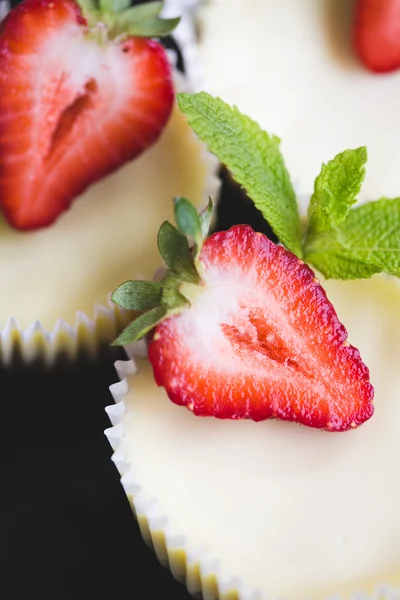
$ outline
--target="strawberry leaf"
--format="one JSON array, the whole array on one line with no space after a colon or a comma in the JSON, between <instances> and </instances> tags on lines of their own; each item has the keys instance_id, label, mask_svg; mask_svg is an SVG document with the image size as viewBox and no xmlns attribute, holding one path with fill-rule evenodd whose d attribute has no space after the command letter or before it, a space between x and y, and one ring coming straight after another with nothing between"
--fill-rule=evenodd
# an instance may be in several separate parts
<instances>
[{"instance_id":1,"label":"strawberry leaf","mask_svg":"<svg viewBox=\"0 0 400 600\"><path fill-rule=\"evenodd\" d=\"M199 215L201 230L202 239L204 240L208 237L211 225L213 209L213 204L211 198L209 198L209 201L206 207Z\"/></svg>"},{"instance_id":2,"label":"strawberry leaf","mask_svg":"<svg viewBox=\"0 0 400 600\"><path fill-rule=\"evenodd\" d=\"M167 35L173 31L180 21L180 17L169 19L163 19L160 15L163 5L163 1L155 1L132 6L121 11L114 10L111 31L111 37L114 38L119 35L124 34L150 38L153 37L161 37ZM126 0L100 0L107 6L114 3L121 4Z\"/></svg>"},{"instance_id":3,"label":"strawberry leaf","mask_svg":"<svg viewBox=\"0 0 400 600\"><path fill-rule=\"evenodd\" d=\"M195 241L196 245L200 246L202 242L201 224L199 215L196 209L189 201L182 197L178 197L174 199L174 216L179 230L183 235L191 237Z\"/></svg>"},{"instance_id":4,"label":"strawberry leaf","mask_svg":"<svg viewBox=\"0 0 400 600\"><path fill-rule=\"evenodd\" d=\"M137 5L127 8L121 14L117 15L116 22L123 28L136 24L149 19L153 19L158 17L161 11L164 2L150 2L143 4ZM128 4L129 7L129 1Z\"/></svg>"},{"instance_id":5,"label":"strawberry leaf","mask_svg":"<svg viewBox=\"0 0 400 600\"><path fill-rule=\"evenodd\" d=\"M182 282L182 278L177 274L171 271L167 271L162 281L162 305L166 307L169 311L174 310L188 306L190 304L186 298L180 293L179 289Z\"/></svg>"},{"instance_id":6,"label":"strawberry leaf","mask_svg":"<svg viewBox=\"0 0 400 600\"><path fill-rule=\"evenodd\" d=\"M128 310L144 311L155 307L161 305L161 287L160 283L148 281L140 281L128 281L120 285L113 293L111 299L114 302L121 307Z\"/></svg>"},{"instance_id":7,"label":"strawberry leaf","mask_svg":"<svg viewBox=\"0 0 400 600\"><path fill-rule=\"evenodd\" d=\"M89 13L93 13L97 11L97 4L96 0L77 0L78 3L86 17Z\"/></svg>"},{"instance_id":8,"label":"strawberry leaf","mask_svg":"<svg viewBox=\"0 0 400 600\"><path fill-rule=\"evenodd\" d=\"M185 114L193 130L219 160L228 167L236 181L245 188L248 194L283 244L298 256L301 256L301 233L300 222L295 194L279 148L280 140L276 136L271 136L262 130L257 123L241 113L236 107L231 107L218 98L213 97L205 92L195 94L181 93L177 95L180 110Z\"/></svg>"},{"instance_id":9,"label":"strawberry leaf","mask_svg":"<svg viewBox=\"0 0 400 600\"><path fill-rule=\"evenodd\" d=\"M180 17L165 19L161 19L157 17L156 18L144 20L139 22L128 25L124 29L126 33L133 36L150 38L155 37L162 37L168 35L176 28L180 21Z\"/></svg>"},{"instance_id":10,"label":"strawberry leaf","mask_svg":"<svg viewBox=\"0 0 400 600\"><path fill-rule=\"evenodd\" d=\"M324 274L328 278L352 279L369 277L375 273L383 272L400 277L400 198L392 199L383 198L377 201L364 204L351 210L343 223L337 228L325 233L315 236L305 249L305 258Z\"/></svg>"},{"instance_id":11,"label":"strawberry leaf","mask_svg":"<svg viewBox=\"0 0 400 600\"><path fill-rule=\"evenodd\" d=\"M350 208L357 200L365 174L365 165L367 158L367 152L365 146L354 150L347 150L337 155L333 160L329 161L327 165L323 164L320 175L315 179L314 192L311 198L308 214L309 218L309 230L308 234L312 236L313 232L328 231L343 222L347 215Z\"/></svg>"},{"instance_id":12,"label":"strawberry leaf","mask_svg":"<svg viewBox=\"0 0 400 600\"><path fill-rule=\"evenodd\" d=\"M180 274L181 280L195 283L199 283L199 276L194 265L192 254L187 238L166 220L160 228L157 241L160 253L167 266L173 271Z\"/></svg>"},{"instance_id":13,"label":"strawberry leaf","mask_svg":"<svg viewBox=\"0 0 400 600\"><path fill-rule=\"evenodd\" d=\"M100 8L102 12L113 15L114 14L122 11L128 8L130 4L130 0L100 0L99 5L100 3Z\"/></svg>"},{"instance_id":14,"label":"strawberry leaf","mask_svg":"<svg viewBox=\"0 0 400 600\"><path fill-rule=\"evenodd\" d=\"M160 306L158 306L144 313L127 326L117 339L111 344L115 346L123 346L135 342L143 337L160 322L164 319L167 314L167 308Z\"/></svg>"}]
</instances>

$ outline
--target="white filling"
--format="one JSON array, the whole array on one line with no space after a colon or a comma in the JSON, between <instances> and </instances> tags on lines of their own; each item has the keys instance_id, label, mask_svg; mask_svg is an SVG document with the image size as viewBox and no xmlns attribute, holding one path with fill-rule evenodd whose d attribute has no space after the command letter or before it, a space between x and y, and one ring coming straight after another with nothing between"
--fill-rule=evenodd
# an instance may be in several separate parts
<instances>
[{"instance_id":1,"label":"white filling","mask_svg":"<svg viewBox=\"0 0 400 600\"><path fill-rule=\"evenodd\" d=\"M329 433L278 421L256 423L248 421L235 422L196 417L188 411L171 403L162 389L156 387L151 370L145 360L139 363L139 375L130 378L131 391L125 399L128 411L122 422L126 433L123 441L136 482L141 486L146 496L158 499L158 513L167 516L173 531L186 536L190 546L205 545L209 557L220 561L223 575L241 577L250 588L260 588L263 599L269 593L290 598L319 597L327 594L365 589L385 581L400 585L400 439L399 366L400 360L400 285L389 278L376 276L370 280L351 282L325 282L326 289L349 333L349 341L358 347L371 372L371 379L376 389L374 417L357 430L344 433Z\"/></svg>"},{"instance_id":2,"label":"white filling","mask_svg":"<svg viewBox=\"0 0 400 600\"><path fill-rule=\"evenodd\" d=\"M355 3L347 0L235 0L233 9L231 0L210 0L202 10L202 31L200 53L205 79L204 88L231 103L260 123L269 132L278 135L282 140L282 150L291 176L301 192L310 192L322 164L344 149L367 145L369 157L366 177L362 190L361 198L376 199L383 196L394 197L400 195L399 169L400 149L398 138L400 127L399 97L400 93L400 72L377 76L366 71L358 61L351 46L351 13Z\"/></svg>"}]
</instances>

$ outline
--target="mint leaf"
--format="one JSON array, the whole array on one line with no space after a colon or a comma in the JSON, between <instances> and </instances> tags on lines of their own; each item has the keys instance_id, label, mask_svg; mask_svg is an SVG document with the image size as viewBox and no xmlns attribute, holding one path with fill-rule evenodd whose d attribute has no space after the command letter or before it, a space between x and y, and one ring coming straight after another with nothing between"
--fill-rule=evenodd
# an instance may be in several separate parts
<instances>
[{"instance_id":1,"label":"mint leaf","mask_svg":"<svg viewBox=\"0 0 400 600\"><path fill-rule=\"evenodd\" d=\"M282 243L296 255L301 256L301 230L296 198L279 148L280 140L276 136L271 136L262 130L257 123L241 113L236 107L232 108L223 101L204 92L195 94L181 93L177 95L180 110L186 115L189 123L197 135L230 171L237 182L245 188L249 196L268 222Z\"/></svg>"},{"instance_id":2,"label":"mint leaf","mask_svg":"<svg viewBox=\"0 0 400 600\"><path fill-rule=\"evenodd\" d=\"M352 279L369 277L378 272L383 272L400 277L400 198L392 199L383 198L377 201L364 204L351 210L345 220L338 228L314 237L312 241L305 249L305 258L310 262L328 278Z\"/></svg>"},{"instance_id":3,"label":"mint leaf","mask_svg":"<svg viewBox=\"0 0 400 600\"><path fill-rule=\"evenodd\" d=\"M155 307L161 305L161 287L160 283L156 282L138 280L136 281L128 281L120 285L113 293L111 297L112 301L121 307L128 310L144 311Z\"/></svg>"},{"instance_id":4,"label":"mint leaf","mask_svg":"<svg viewBox=\"0 0 400 600\"><path fill-rule=\"evenodd\" d=\"M158 306L140 316L126 327L124 331L120 335L112 344L115 346L121 346L129 344L138 340L143 337L160 322L162 321L167 314L167 309L164 307Z\"/></svg>"},{"instance_id":5,"label":"mint leaf","mask_svg":"<svg viewBox=\"0 0 400 600\"><path fill-rule=\"evenodd\" d=\"M327 231L340 225L346 217L350 208L357 200L365 174L365 165L367 158L367 152L365 146L354 150L346 150L336 156L327 165L323 164L320 175L316 178L308 212L309 224L308 236L313 235L318 232Z\"/></svg>"}]
</instances>

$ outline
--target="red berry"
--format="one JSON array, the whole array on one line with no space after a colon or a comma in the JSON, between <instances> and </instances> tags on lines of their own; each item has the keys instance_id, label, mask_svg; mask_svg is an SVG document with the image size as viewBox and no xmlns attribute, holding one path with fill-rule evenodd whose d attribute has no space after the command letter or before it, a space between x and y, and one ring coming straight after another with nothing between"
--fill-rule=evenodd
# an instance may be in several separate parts
<instances>
[{"instance_id":1,"label":"red berry","mask_svg":"<svg viewBox=\"0 0 400 600\"><path fill-rule=\"evenodd\" d=\"M26 0L10 12L0 26L0 204L7 219L14 226L21 229L33 229L49 225L90 185L135 157L155 142L169 117L173 103L173 88L169 64L164 49L155 41L132 37L110 40L104 34L104 26L99 24L90 33L80 8L73 0Z\"/></svg>"},{"instance_id":2,"label":"red berry","mask_svg":"<svg viewBox=\"0 0 400 600\"><path fill-rule=\"evenodd\" d=\"M213 235L205 242L200 257L202 268L202 281L196 290L190 307L160 323L149 346L149 358L152 363L157 384L164 387L171 400L192 410L196 415L235 419L249 418L256 421L272 418L295 421L308 426L334 431L344 431L361 424L373 415L373 389L369 381L369 371L362 361L358 350L347 342L347 331L340 322L333 307L312 270L294 255L244 224Z\"/></svg>"},{"instance_id":3,"label":"red berry","mask_svg":"<svg viewBox=\"0 0 400 600\"><path fill-rule=\"evenodd\" d=\"M370 70L374 72L388 72L400 68L400 0L358 0L355 11L354 30L354 42L355 48L363 64Z\"/></svg>"}]
</instances>

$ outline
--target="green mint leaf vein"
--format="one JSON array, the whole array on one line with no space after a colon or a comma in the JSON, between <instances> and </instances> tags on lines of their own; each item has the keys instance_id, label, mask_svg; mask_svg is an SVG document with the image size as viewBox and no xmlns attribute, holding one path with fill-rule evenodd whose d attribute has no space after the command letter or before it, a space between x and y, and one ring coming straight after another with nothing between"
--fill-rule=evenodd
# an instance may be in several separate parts
<instances>
[{"instance_id":1,"label":"green mint leaf vein","mask_svg":"<svg viewBox=\"0 0 400 600\"><path fill-rule=\"evenodd\" d=\"M297 256L301 256L301 231L300 222L295 194L279 148L280 140L275 136L271 136L262 130L257 123L243 114L235 107L231 107L223 101L204 92L195 94L181 93L177 96L180 109L186 116L190 125L197 135L231 172L235 180L246 189L247 193L269 224L282 243Z\"/></svg>"},{"instance_id":2,"label":"green mint leaf vein","mask_svg":"<svg viewBox=\"0 0 400 600\"><path fill-rule=\"evenodd\" d=\"M365 165L367 158L367 152L365 146L354 150L346 150L338 155L327 164L323 164L320 175L315 179L314 192L311 198L308 214L309 221L308 236L312 236L319 232L328 231L340 225L345 219L351 206L356 203L365 175Z\"/></svg>"},{"instance_id":3,"label":"green mint leaf vein","mask_svg":"<svg viewBox=\"0 0 400 600\"><path fill-rule=\"evenodd\" d=\"M377 201L366 203L351 210L340 226L328 232L316 235L305 251L305 258L324 274L328 278L352 279L370 277L375 273L384 272L394 276L400 277L400 198L391 199L383 198Z\"/></svg>"}]
</instances>

